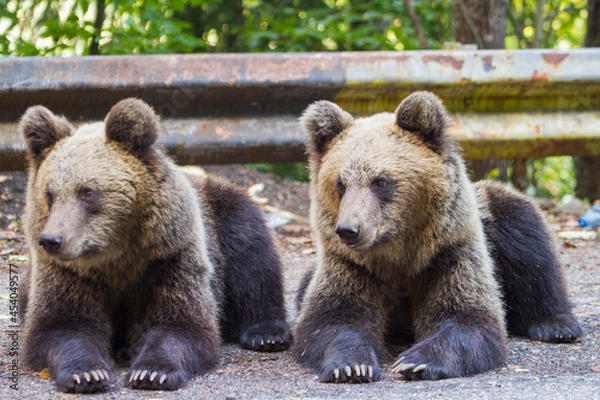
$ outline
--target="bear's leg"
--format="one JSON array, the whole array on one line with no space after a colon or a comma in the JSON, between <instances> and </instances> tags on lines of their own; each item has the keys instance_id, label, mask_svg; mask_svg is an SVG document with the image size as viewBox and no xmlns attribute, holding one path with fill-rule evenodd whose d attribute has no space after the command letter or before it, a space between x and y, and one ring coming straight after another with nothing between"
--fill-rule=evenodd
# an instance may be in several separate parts
<instances>
[{"instance_id":1,"label":"bear's leg","mask_svg":"<svg viewBox=\"0 0 600 400\"><path fill-rule=\"evenodd\" d=\"M314 269L309 269L302 278L298 288L295 300L296 309L299 313L302 308L304 299L308 286L313 278L315 271Z\"/></svg>"},{"instance_id":2,"label":"bear's leg","mask_svg":"<svg viewBox=\"0 0 600 400\"><path fill-rule=\"evenodd\" d=\"M379 362L380 355L384 351L383 339L385 323L385 312L381 292L364 271L337 265L339 272L354 275L347 277L333 276L327 277L315 275L316 282L310 285L304 297L300 316L296 326L295 335L294 353L299 362L315 370L321 382L340 383L348 382L363 383L378 381L381 377Z\"/></svg>"},{"instance_id":3,"label":"bear's leg","mask_svg":"<svg viewBox=\"0 0 600 400\"><path fill-rule=\"evenodd\" d=\"M471 375L500 367L504 363L506 350L506 333L496 318L483 311L453 313L453 317L438 315L440 322L430 335L401 354L392 368L393 372L402 374L408 380L434 380Z\"/></svg>"},{"instance_id":4,"label":"bear's leg","mask_svg":"<svg viewBox=\"0 0 600 400\"><path fill-rule=\"evenodd\" d=\"M280 259L261 211L245 193L219 180L207 179L204 197L211 212L221 258L219 276L223 278L224 290L221 325L224 339L228 341L238 341L244 349L267 352L287 350L292 342L291 330L286 320L282 269Z\"/></svg>"},{"instance_id":5,"label":"bear's leg","mask_svg":"<svg viewBox=\"0 0 600 400\"><path fill-rule=\"evenodd\" d=\"M549 342L572 342L582 335L581 328L572 313L560 264L556 250L542 216L535 206L515 193L506 190L504 196L496 196L496 192L487 193L492 203L488 206L493 214L492 218L483 220L486 234L491 248L491 254L496 265L497 274L502 286L506 308L508 329L510 333L525 336L531 339Z\"/></svg>"},{"instance_id":6,"label":"bear's leg","mask_svg":"<svg viewBox=\"0 0 600 400\"><path fill-rule=\"evenodd\" d=\"M223 331L229 341L236 337L243 349L270 352L287 350L292 342L292 336L290 328L286 320L286 313L283 295L283 280L280 261L266 227L257 226L254 232L244 232L249 244L252 243L252 248L242 248L243 242L233 242L229 245L225 245L224 273L225 299L222 309L223 313Z\"/></svg>"},{"instance_id":7,"label":"bear's leg","mask_svg":"<svg viewBox=\"0 0 600 400\"><path fill-rule=\"evenodd\" d=\"M148 266L148 271L141 281L143 286L131 292L128 300L133 322L128 333L128 342L132 347L132 363L126 378L126 385L136 389L163 390L175 390L184 386L193 376L205 373L217 365L220 340L217 323L217 312L215 298L210 286L206 268L202 267L196 253L196 249L191 248L188 253L155 262Z\"/></svg>"},{"instance_id":8,"label":"bear's leg","mask_svg":"<svg viewBox=\"0 0 600 400\"><path fill-rule=\"evenodd\" d=\"M105 304L101 288L90 286L65 273L60 280L56 276L44 278L44 272L38 271L39 278L35 290L35 298L30 299L25 326L24 355L26 364L38 371L47 367L51 376L55 381L58 390L63 392L86 393L98 392L108 388L113 378L112 367L110 360L110 339L112 331L108 315L104 312ZM61 282L55 285L51 282Z\"/></svg>"},{"instance_id":9,"label":"bear's leg","mask_svg":"<svg viewBox=\"0 0 600 400\"><path fill-rule=\"evenodd\" d=\"M405 378L413 380L433 380L471 375L500 367L506 360L506 330L504 324L504 314L498 286L493 277L492 264L480 236L441 248L422 274L411 278L405 283L413 308L414 331L417 343L400 355L393 367L394 372L403 374Z\"/></svg>"}]
</instances>

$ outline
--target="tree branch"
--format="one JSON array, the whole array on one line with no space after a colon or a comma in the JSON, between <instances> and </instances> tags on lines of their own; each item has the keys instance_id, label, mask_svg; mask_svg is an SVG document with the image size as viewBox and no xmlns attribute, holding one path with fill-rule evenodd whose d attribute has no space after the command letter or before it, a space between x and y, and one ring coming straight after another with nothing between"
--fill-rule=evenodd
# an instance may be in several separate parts
<instances>
[{"instance_id":1,"label":"tree branch","mask_svg":"<svg viewBox=\"0 0 600 400\"><path fill-rule=\"evenodd\" d=\"M544 20L544 7L546 3L546 0L536 0L536 10L534 18L534 36L532 44L532 48L541 48L541 43L543 31L542 29Z\"/></svg>"},{"instance_id":2,"label":"tree branch","mask_svg":"<svg viewBox=\"0 0 600 400\"><path fill-rule=\"evenodd\" d=\"M487 47L481 36L479 31L476 26L473 20L470 16L462 0L456 0L460 12L464 19L467 24L468 28L477 44L479 49L483 49L487 48Z\"/></svg>"},{"instance_id":3,"label":"tree branch","mask_svg":"<svg viewBox=\"0 0 600 400\"><path fill-rule=\"evenodd\" d=\"M512 6L508 0L503 0L503 4L505 12L507 16L511 22L515 34L520 42L524 42L527 43L528 41L523 34L523 26L517 19L513 11Z\"/></svg>"},{"instance_id":4,"label":"tree branch","mask_svg":"<svg viewBox=\"0 0 600 400\"><path fill-rule=\"evenodd\" d=\"M91 38L90 48L89 53L91 55L99 55L99 44L101 33L102 26L104 21L105 7L105 0L97 0L96 2L97 8L97 12L95 21L94 26L95 28L94 33Z\"/></svg>"},{"instance_id":5,"label":"tree branch","mask_svg":"<svg viewBox=\"0 0 600 400\"><path fill-rule=\"evenodd\" d=\"M413 6L410 0L404 0L406 10L407 10L410 19L414 27L421 45L422 49L428 49L430 48L422 26L420 22Z\"/></svg>"}]
</instances>

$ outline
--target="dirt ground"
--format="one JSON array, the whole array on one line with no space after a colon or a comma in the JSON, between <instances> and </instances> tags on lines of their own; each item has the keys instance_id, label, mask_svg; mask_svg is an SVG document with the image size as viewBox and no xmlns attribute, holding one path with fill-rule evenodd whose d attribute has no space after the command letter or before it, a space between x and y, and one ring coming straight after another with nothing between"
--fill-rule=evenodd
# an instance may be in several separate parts
<instances>
[{"instance_id":1,"label":"dirt ground","mask_svg":"<svg viewBox=\"0 0 600 400\"><path fill-rule=\"evenodd\" d=\"M575 314L583 327L584 337L572 344L548 344L510 337L508 362L503 368L471 377L431 382L406 382L389 372L392 359L386 360L383 367L385 372L382 382L366 385L336 385L319 383L314 373L298 365L288 352L271 354L246 351L235 345L223 345L220 365L209 374L194 379L183 389L173 392L134 391L123 387L125 369L116 372L117 382L110 391L94 396L67 395L56 392L53 383L46 375L26 369L14 355L12 347L20 345L19 331L13 329L9 308L10 301L9 268L20 276L27 265L27 248L24 242L21 221L24 204L26 173L0 173L0 322L3 334L0 340L0 399L62 399L85 398L122 399L198 399L297 398L373 398L514 399L537 398L600 399L600 238L588 240L575 238L558 239ZM210 172L221 174L248 188L252 187L257 196L267 199L265 207L271 221L284 220L292 215L295 219L273 230L284 264L286 296L291 324L296 318L293 301L299 281L305 270L315 262L314 246L307 221L309 199L307 186L239 166L205 167ZM556 232L579 232L573 215L558 216L549 215L549 221ZM19 375L14 378L11 367L18 365ZM253 185L263 183L263 190Z\"/></svg>"}]
</instances>

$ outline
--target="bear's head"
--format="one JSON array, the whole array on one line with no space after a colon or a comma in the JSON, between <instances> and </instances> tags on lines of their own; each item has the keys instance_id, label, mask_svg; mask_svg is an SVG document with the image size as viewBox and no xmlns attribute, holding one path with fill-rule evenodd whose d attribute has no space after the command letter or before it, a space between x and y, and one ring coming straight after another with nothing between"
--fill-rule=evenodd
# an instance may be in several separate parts
<instances>
[{"instance_id":1,"label":"bear's head","mask_svg":"<svg viewBox=\"0 0 600 400\"><path fill-rule=\"evenodd\" d=\"M395 113L383 113L364 118L355 119L336 105L327 101L319 101L309 106L299 121L308 135L307 145L311 177L312 216L314 225L321 233L325 243L335 243L343 248L358 251L367 251L383 244L400 240L405 243L418 237L417 232L428 229L428 219L435 218L454 183L454 175L462 166L454 141L445 133L449 118L439 98L430 92L416 92L407 97L398 107Z\"/></svg>"},{"instance_id":2,"label":"bear's head","mask_svg":"<svg viewBox=\"0 0 600 400\"><path fill-rule=\"evenodd\" d=\"M66 119L56 116L43 106L30 107L21 119L20 128L26 141L30 167L30 173L27 203L27 230L33 241L30 245L39 245L44 252L63 261L70 261L100 254L109 254L113 250L122 248L137 227L131 222L134 215L144 211L139 209L138 200L144 176L148 175L155 152L152 146L158 135L158 118L148 105L138 99L126 99L115 105L108 114L104 122L83 125L76 130Z\"/></svg>"}]
</instances>

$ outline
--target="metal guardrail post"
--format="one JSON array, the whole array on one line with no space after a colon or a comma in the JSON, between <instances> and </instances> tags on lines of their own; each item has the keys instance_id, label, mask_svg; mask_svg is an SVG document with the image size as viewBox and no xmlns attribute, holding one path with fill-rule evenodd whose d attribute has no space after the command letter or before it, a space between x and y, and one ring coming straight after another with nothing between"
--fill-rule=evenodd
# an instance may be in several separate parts
<instances>
[{"instance_id":1,"label":"metal guardrail post","mask_svg":"<svg viewBox=\"0 0 600 400\"><path fill-rule=\"evenodd\" d=\"M405 96L416 90L430 90L441 96L456 120L452 132L462 144L466 158L475 159L489 158L538 157L554 155L600 155L600 49L564 50L517 50L308 53L118 56L66 58L0 58L0 171L24 169L24 143L17 130L18 120L28 106L41 104L77 123L103 118L113 104L126 97L136 96L150 103L162 117L164 131L159 140L179 162L197 164L298 161L304 159L303 136L296 119L307 105L316 100L329 99L355 115L394 110Z\"/></svg>"}]
</instances>

